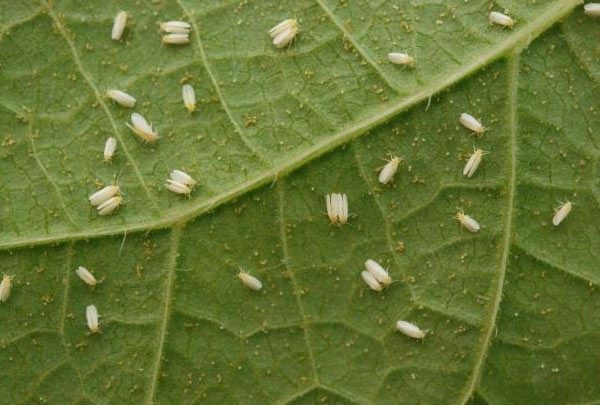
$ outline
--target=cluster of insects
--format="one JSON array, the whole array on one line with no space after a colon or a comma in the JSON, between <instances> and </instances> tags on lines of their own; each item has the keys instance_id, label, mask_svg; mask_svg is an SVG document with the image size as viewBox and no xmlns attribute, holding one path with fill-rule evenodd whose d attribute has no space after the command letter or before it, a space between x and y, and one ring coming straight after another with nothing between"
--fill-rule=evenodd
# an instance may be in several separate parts
<instances>
[{"instance_id":1,"label":"cluster of insects","mask_svg":"<svg viewBox=\"0 0 600 405\"><path fill-rule=\"evenodd\" d=\"M119 185L109 185L89 196L89 201L101 216L112 214L124 203ZM368 259L365 263L365 270L361 272L362 281L373 291L380 292L394 283L386 269L374 260ZM162 40L164 44L182 45L190 42L191 25L183 21L169 21L160 24L160 30L163 35ZM269 30L273 45L277 48L284 48L293 42L300 30L297 19L286 19ZM327 214L331 223L343 225L347 223L349 216L347 195L342 193L326 194L326 204ZM175 169L170 174L164 186L170 192L189 196L197 182L188 173ZM157 142L159 132L140 114L134 111L131 115L131 123L125 123L142 141L150 143ZM391 183L402 161L398 156L392 156L380 171L378 181L383 185ZM136 104L136 98L121 90L111 88L105 94L122 107L133 108ZM476 147L470 156L463 170L463 175L469 178L475 174L481 163L485 152ZM414 324L404 320L397 320L396 329L405 335L417 339L423 339L427 333ZM486 130L479 120L467 113L462 113L459 118L460 124L481 137ZM119 41L122 37L127 23L128 15L125 11L120 11L115 17L111 35L112 40ZM182 88L182 97L185 108L191 113L196 110L196 98L194 88L186 83ZM238 277L245 286L255 291L262 291L263 285L259 279L240 268ZM99 332L99 314L95 305L87 305L86 310L87 325L92 334ZM516 20L503 13L492 11L489 15L490 23L513 29ZM461 210L454 216L465 229L471 232L478 232L481 227L479 223ZM572 202L567 201L556 209L551 222L557 227L572 211ZM403 52L389 52L388 59L391 63L413 67L414 61L413 57ZM9 300L12 284L12 276L4 275L0 283L0 303ZM105 142L103 154L105 162L111 162L117 149L117 140L110 136ZM83 266L76 269L76 275L89 286L95 287L99 282L91 272ZM589 3L584 6L585 15L600 16L600 3Z\"/></svg>"}]
</instances>

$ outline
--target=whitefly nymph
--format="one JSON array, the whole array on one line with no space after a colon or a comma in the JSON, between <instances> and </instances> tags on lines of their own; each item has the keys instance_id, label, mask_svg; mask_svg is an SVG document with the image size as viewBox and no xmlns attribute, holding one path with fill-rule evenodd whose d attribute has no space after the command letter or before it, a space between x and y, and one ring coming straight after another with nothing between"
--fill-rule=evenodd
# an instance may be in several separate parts
<instances>
[{"instance_id":1,"label":"whitefly nymph","mask_svg":"<svg viewBox=\"0 0 600 405\"><path fill-rule=\"evenodd\" d=\"M261 290L263 286L262 285L261 281L257 278L244 271L244 270L240 268L240 271L237 276L242 282L245 286L253 290L257 291Z\"/></svg>"},{"instance_id":2,"label":"whitefly nymph","mask_svg":"<svg viewBox=\"0 0 600 405\"><path fill-rule=\"evenodd\" d=\"M95 305L88 305L86 308L86 316L87 324L89 329L92 333L96 333L99 332L99 318L98 311Z\"/></svg>"},{"instance_id":3,"label":"whitefly nymph","mask_svg":"<svg viewBox=\"0 0 600 405\"><path fill-rule=\"evenodd\" d=\"M422 330L416 325L409 322L403 320L399 320L396 324L396 329L403 334L410 337L417 339L423 339L427 333Z\"/></svg>"},{"instance_id":4,"label":"whitefly nymph","mask_svg":"<svg viewBox=\"0 0 600 405\"><path fill-rule=\"evenodd\" d=\"M0 302L6 302L9 298L11 293L12 283L12 277L5 274L2 279L0 283Z\"/></svg>"},{"instance_id":5,"label":"whitefly nymph","mask_svg":"<svg viewBox=\"0 0 600 405\"><path fill-rule=\"evenodd\" d=\"M160 31L168 33L184 33L186 34L190 32L191 26L189 23L182 21L167 21L169 22L164 22L160 24Z\"/></svg>"},{"instance_id":6,"label":"whitefly nymph","mask_svg":"<svg viewBox=\"0 0 600 405\"><path fill-rule=\"evenodd\" d=\"M370 272L366 271L361 271L361 276L363 280L369 287L371 289L375 291L379 292L382 290L382 286L377 280Z\"/></svg>"},{"instance_id":7,"label":"whitefly nymph","mask_svg":"<svg viewBox=\"0 0 600 405\"><path fill-rule=\"evenodd\" d=\"M196 110L196 98L194 89L191 85L187 84L185 84L182 88L182 95L184 103L185 106L190 113Z\"/></svg>"},{"instance_id":8,"label":"whitefly nymph","mask_svg":"<svg viewBox=\"0 0 600 405\"><path fill-rule=\"evenodd\" d=\"M461 113L459 120L462 125L468 129L474 132L478 135L482 135L485 131L485 129L481 122L474 117L468 113Z\"/></svg>"},{"instance_id":9,"label":"whitefly nymph","mask_svg":"<svg viewBox=\"0 0 600 405\"><path fill-rule=\"evenodd\" d=\"M277 48L282 48L290 44L295 38L299 31L299 26L297 20L293 19L286 19L275 26L269 30L269 33L273 43Z\"/></svg>"},{"instance_id":10,"label":"whitefly nymph","mask_svg":"<svg viewBox=\"0 0 600 405\"><path fill-rule=\"evenodd\" d=\"M117 141L114 137L109 137L106 141L104 147L103 155L104 157L104 161L108 162L112 161L113 158L117 147Z\"/></svg>"},{"instance_id":11,"label":"whitefly nymph","mask_svg":"<svg viewBox=\"0 0 600 405\"><path fill-rule=\"evenodd\" d=\"M348 217L348 202L346 194L333 193L326 195L326 201L327 213L331 222L331 223L335 223L346 224Z\"/></svg>"},{"instance_id":12,"label":"whitefly nymph","mask_svg":"<svg viewBox=\"0 0 600 405\"><path fill-rule=\"evenodd\" d=\"M400 163L401 163L402 159L396 156L392 156L386 165L384 165L380 172L379 177L379 182L384 185L388 183L392 180L398 169Z\"/></svg>"},{"instance_id":13,"label":"whitefly nymph","mask_svg":"<svg viewBox=\"0 0 600 405\"><path fill-rule=\"evenodd\" d=\"M380 264L373 260L369 259L365 263L365 267L370 274L380 283L388 287L392 282L392 280L388 273Z\"/></svg>"},{"instance_id":14,"label":"whitefly nymph","mask_svg":"<svg viewBox=\"0 0 600 405\"><path fill-rule=\"evenodd\" d=\"M495 11L491 11L489 17L490 23L498 25L512 29L515 23L515 20L509 16L503 13Z\"/></svg>"},{"instance_id":15,"label":"whitefly nymph","mask_svg":"<svg viewBox=\"0 0 600 405\"><path fill-rule=\"evenodd\" d=\"M113 25L111 34L111 38L116 41L120 40L122 36L126 26L128 14L124 11L120 11L115 17Z\"/></svg>"},{"instance_id":16,"label":"whitefly nymph","mask_svg":"<svg viewBox=\"0 0 600 405\"><path fill-rule=\"evenodd\" d=\"M474 219L468 215L464 214L462 210L457 213L455 217L460 223L464 228L471 232L478 232L480 229L480 224Z\"/></svg>"},{"instance_id":17,"label":"whitefly nymph","mask_svg":"<svg viewBox=\"0 0 600 405\"><path fill-rule=\"evenodd\" d=\"M87 268L80 266L76 271L77 276L83 281L87 284L91 286L96 286L98 282L94 276Z\"/></svg>"},{"instance_id":18,"label":"whitefly nymph","mask_svg":"<svg viewBox=\"0 0 600 405\"><path fill-rule=\"evenodd\" d=\"M147 142L155 142L158 138L158 134L147 121L143 116L138 113L132 113L131 116L131 124L127 123L126 124L129 128L143 140Z\"/></svg>"},{"instance_id":19,"label":"whitefly nymph","mask_svg":"<svg viewBox=\"0 0 600 405\"><path fill-rule=\"evenodd\" d=\"M475 173L479 166L482 160L483 152L481 149L475 148L473 153L472 153L463 170L463 175L470 178Z\"/></svg>"},{"instance_id":20,"label":"whitefly nymph","mask_svg":"<svg viewBox=\"0 0 600 405\"><path fill-rule=\"evenodd\" d=\"M568 201L565 202L561 204L555 211L555 213L553 217L552 222L554 226L558 226L570 213L572 209L572 202Z\"/></svg>"},{"instance_id":21,"label":"whitefly nymph","mask_svg":"<svg viewBox=\"0 0 600 405\"><path fill-rule=\"evenodd\" d=\"M392 53L388 53L388 60L393 63L396 64L407 66L412 66L414 62L414 58L406 53L400 52L390 52Z\"/></svg>"},{"instance_id":22,"label":"whitefly nymph","mask_svg":"<svg viewBox=\"0 0 600 405\"><path fill-rule=\"evenodd\" d=\"M121 105L125 107L131 108L135 106L136 100L134 97L123 91L116 89L110 89L106 91L106 95L114 101Z\"/></svg>"}]
</instances>

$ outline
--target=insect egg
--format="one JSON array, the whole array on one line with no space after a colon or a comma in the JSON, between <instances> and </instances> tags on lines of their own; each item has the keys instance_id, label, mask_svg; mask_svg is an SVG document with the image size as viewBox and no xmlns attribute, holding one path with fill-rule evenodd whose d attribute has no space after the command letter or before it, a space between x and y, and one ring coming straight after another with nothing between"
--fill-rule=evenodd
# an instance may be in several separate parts
<instances>
[{"instance_id":1,"label":"insect egg","mask_svg":"<svg viewBox=\"0 0 600 405\"><path fill-rule=\"evenodd\" d=\"M86 318L88 327L92 333L97 333L99 330L99 317L97 309L94 305L88 305L86 308Z\"/></svg>"},{"instance_id":2,"label":"insect egg","mask_svg":"<svg viewBox=\"0 0 600 405\"><path fill-rule=\"evenodd\" d=\"M572 202L568 201L566 202L561 204L561 205L556 211L553 217L552 222L554 226L558 226L569 214L571 212L572 206Z\"/></svg>"},{"instance_id":3,"label":"insect egg","mask_svg":"<svg viewBox=\"0 0 600 405\"><path fill-rule=\"evenodd\" d=\"M111 35L112 39L116 41L120 40L122 36L126 26L128 14L124 11L120 11L115 17Z\"/></svg>"},{"instance_id":4,"label":"insect egg","mask_svg":"<svg viewBox=\"0 0 600 405\"><path fill-rule=\"evenodd\" d=\"M513 28L514 24L515 24L515 20L509 16L500 12L492 11L491 13L490 11L489 19L492 24L496 24L504 27Z\"/></svg>"},{"instance_id":5,"label":"insect egg","mask_svg":"<svg viewBox=\"0 0 600 405\"><path fill-rule=\"evenodd\" d=\"M407 336L417 339L422 339L425 337L426 333L420 329L417 325L407 322L408 321L399 320L396 324L397 330Z\"/></svg>"}]
</instances>

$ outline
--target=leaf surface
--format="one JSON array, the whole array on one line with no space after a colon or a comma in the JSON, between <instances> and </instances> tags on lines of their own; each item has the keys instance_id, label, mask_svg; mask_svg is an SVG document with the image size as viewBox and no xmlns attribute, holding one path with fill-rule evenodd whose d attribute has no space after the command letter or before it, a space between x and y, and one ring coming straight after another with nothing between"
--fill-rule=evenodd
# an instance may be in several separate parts
<instances>
[{"instance_id":1,"label":"leaf surface","mask_svg":"<svg viewBox=\"0 0 600 405\"><path fill-rule=\"evenodd\" d=\"M112 41L109 35L117 6L97 2L11 3L0 11L0 127L4 136L0 152L0 253L3 272L14 277L11 298L0 305L1 403L294 403L441 403L592 403L600 401L600 310L598 150L600 78L599 21L583 15L578 1L496 2L494 10L508 9L517 22L513 31L488 25L488 1L402 2L206 2L183 0L172 2L127 2L118 6L131 15L122 41ZM117 180L127 201L114 216L99 217L86 198L99 188ZM192 23L191 45L177 47L161 45L157 22L180 18ZM366 259L378 260L396 281L379 295L369 290L359 277ZM270 44L267 29L290 16L299 19L302 32L290 47L278 50ZM200 181L190 200L168 193L162 185L172 169L183 169ZM346 192L352 216L346 226L330 226L325 211L325 194ZM157 126L161 138L153 145L141 143L124 124L136 110ZM392 184L380 186L377 171L389 154L405 158ZM138 98L135 110L119 107L104 96L109 88L122 89ZM462 177L462 169L475 145L488 152L473 178ZM84 306L95 303L101 315L101 334L87 335ZM423 342L399 334L393 326L402 318L428 331ZM487 130L482 137L473 136L457 120L464 111L481 119ZM189 115L181 98L181 83L195 86L199 110ZM240 266L261 280L265 288L258 292L245 288L236 277ZM556 228L550 220L559 201L574 201L572 214ZM462 209L483 226L476 235L461 228L453 216ZM389 51L407 51L416 59L413 69L388 63ZM75 276L77 266L87 266L103 282L91 289ZM113 163L102 163L102 146L109 135L119 140Z\"/></svg>"}]
</instances>

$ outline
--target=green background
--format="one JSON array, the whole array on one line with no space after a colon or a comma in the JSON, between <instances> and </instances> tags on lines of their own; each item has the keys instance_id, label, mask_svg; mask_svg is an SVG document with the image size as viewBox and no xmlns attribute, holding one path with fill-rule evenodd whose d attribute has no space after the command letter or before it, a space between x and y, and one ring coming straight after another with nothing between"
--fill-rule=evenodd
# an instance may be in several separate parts
<instances>
[{"instance_id":1,"label":"green background","mask_svg":"<svg viewBox=\"0 0 600 405\"><path fill-rule=\"evenodd\" d=\"M53 2L15 1L0 3L0 271L14 277L11 298L0 305L0 404L186 404L190 403L289 404L497 404L600 403L600 194L598 168L600 153L600 20L584 15L579 0L285 1L59 1ZM126 202L114 216L100 218L86 197L117 178ZM181 18L193 24L190 45L162 46L157 22ZM379 295L368 289L359 276L368 258L381 262L396 282ZM299 19L301 33L290 47L278 50L269 42L268 29L290 16ZM352 217L344 227L328 225L325 194L346 192ZM162 185L172 169L183 169L200 181L190 199L167 192ZM155 125L161 138L153 145L142 143L124 124L135 110ZM376 172L390 153L405 158L392 185L380 186ZM429 332L423 342L406 337L394 330L397 319L407 319ZM462 177L462 169L474 145L488 152L473 178ZM138 99L134 110L119 107L104 96L108 88L122 89ZM517 21L514 31L488 25L489 10L508 11ZM458 123L463 111L480 118L488 131L479 139ZM120 9L131 14L122 41L111 41L112 20ZM190 116L180 97L183 80L195 87L199 108ZM463 230L453 217L462 208L483 226L477 235ZM551 226L553 209L567 199L575 202L572 214L558 227ZM87 335L85 306L98 306L102 334ZM236 277L239 265L263 281L261 292L246 289ZM386 60L389 51L406 51L416 59L414 68L397 67ZM77 266L85 266L104 281L93 290L75 276ZM102 147L110 135L120 142L112 165L102 162Z\"/></svg>"}]
</instances>

